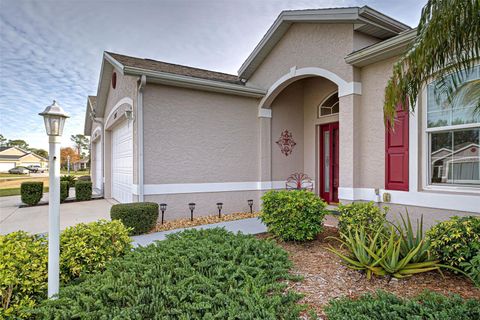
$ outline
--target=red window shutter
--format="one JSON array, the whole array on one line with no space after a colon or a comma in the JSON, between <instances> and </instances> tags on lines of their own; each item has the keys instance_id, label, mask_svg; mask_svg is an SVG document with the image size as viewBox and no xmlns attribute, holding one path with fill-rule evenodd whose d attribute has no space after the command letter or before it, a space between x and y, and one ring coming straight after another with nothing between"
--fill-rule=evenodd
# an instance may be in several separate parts
<instances>
[{"instance_id":1,"label":"red window shutter","mask_svg":"<svg viewBox=\"0 0 480 320\"><path fill-rule=\"evenodd\" d=\"M385 185L386 189L391 190L396 190L409 191L409 128L408 107L405 112L400 106L397 110L397 115L394 121L395 123L393 131L389 124L386 128L385 133L385 162L386 160Z\"/></svg>"}]
</instances>

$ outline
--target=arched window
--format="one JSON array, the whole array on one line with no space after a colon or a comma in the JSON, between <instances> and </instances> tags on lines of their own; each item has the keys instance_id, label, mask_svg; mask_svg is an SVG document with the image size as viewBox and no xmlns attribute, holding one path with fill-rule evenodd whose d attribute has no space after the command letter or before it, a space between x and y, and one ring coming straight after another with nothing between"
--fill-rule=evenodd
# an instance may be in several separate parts
<instances>
[{"instance_id":1,"label":"arched window","mask_svg":"<svg viewBox=\"0 0 480 320\"><path fill-rule=\"evenodd\" d=\"M331 94L319 105L318 110L318 117L328 116L331 115L338 114L339 112L339 103L338 92L335 92Z\"/></svg>"}]
</instances>

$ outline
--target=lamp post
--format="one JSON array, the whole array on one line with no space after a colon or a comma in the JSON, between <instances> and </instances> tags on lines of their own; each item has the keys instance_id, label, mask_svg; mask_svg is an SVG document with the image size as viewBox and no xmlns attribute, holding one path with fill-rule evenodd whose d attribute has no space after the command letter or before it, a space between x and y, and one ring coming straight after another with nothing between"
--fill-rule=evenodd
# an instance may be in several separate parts
<instances>
[{"instance_id":1,"label":"lamp post","mask_svg":"<svg viewBox=\"0 0 480 320\"><path fill-rule=\"evenodd\" d=\"M46 109L38 115L43 116L47 135L49 136L49 222L48 245L48 297L51 298L58 294L59 290L59 272L60 234L60 218L59 214L60 206L60 144L64 126L65 120L69 117L54 99L52 105L46 107Z\"/></svg>"},{"instance_id":2,"label":"lamp post","mask_svg":"<svg viewBox=\"0 0 480 320\"><path fill-rule=\"evenodd\" d=\"M70 175L70 155L67 155L67 175Z\"/></svg>"}]
</instances>

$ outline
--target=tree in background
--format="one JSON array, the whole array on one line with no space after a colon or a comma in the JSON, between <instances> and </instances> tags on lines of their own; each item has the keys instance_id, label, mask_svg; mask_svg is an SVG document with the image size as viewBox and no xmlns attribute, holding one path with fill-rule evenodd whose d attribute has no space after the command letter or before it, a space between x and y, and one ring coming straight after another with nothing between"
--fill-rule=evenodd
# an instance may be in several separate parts
<instances>
[{"instance_id":1,"label":"tree in background","mask_svg":"<svg viewBox=\"0 0 480 320\"><path fill-rule=\"evenodd\" d=\"M385 90L385 97L384 110L385 120L393 124L393 120L396 114L396 106L402 103L405 109L407 101L413 110L418 96L423 87L432 80L437 80L437 89L446 94L450 101L454 98L458 88L462 85L464 77L472 71L480 55L480 0L429 0L422 10L421 18L417 30L417 35L410 49L394 66L392 75ZM475 94L471 95L472 99L476 99L476 112L480 112L480 80L474 80Z\"/></svg>"},{"instance_id":2,"label":"tree in background","mask_svg":"<svg viewBox=\"0 0 480 320\"><path fill-rule=\"evenodd\" d=\"M14 139L16 140L9 140L8 139L7 146L13 147L17 147L28 151L29 150L29 146L27 142L23 140L19 139Z\"/></svg>"},{"instance_id":3,"label":"tree in background","mask_svg":"<svg viewBox=\"0 0 480 320\"><path fill-rule=\"evenodd\" d=\"M84 152L89 150L89 138L82 134L78 134L74 135L71 135L71 140L74 144L76 149L77 149L77 152L82 158L86 156L86 154L88 153Z\"/></svg>"},{"instance_id":4,"label":"tree in background","mask_svg":"<svg viewBox=\"0 0 480 320\"><path fill-rule=\"evenodd\" d=\"M0 147L6 146L7 140L1 133L0 136Z\"/></svg>"},{"instance_id":5,"label":"tree in background","mask_svg":"<svg viewBox=\"0 0 480 320\"><path fill-rule=\"evenodd\" d=\"M70 147L65 147L67 148L61 148L60 152L61 162L61 166L63 167L67 167L68 160L68 156L70 156L70 164L79 160L80 160L80 155L76 152L78 151Z\"/></svg>"},{"instance_id":6,"label":"tree in background","mask_svg":"<svg viewBox=\"0 0 480 320\"><path fill-rule=\"evenodd\" d=\"M31 148L28 150L35 154L44 158L48 159L48 152L46 150L42 149Z\"/></svg>"}]
</instances>

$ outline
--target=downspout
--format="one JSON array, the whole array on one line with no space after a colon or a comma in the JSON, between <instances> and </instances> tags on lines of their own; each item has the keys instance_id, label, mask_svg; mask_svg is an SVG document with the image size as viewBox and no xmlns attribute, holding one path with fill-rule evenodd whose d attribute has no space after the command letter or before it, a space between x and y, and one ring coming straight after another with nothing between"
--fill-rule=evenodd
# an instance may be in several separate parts
<instances>
[{"instance_id":1,"label":"downspout","mask_svg":"<svg viewBox=\"0 0 480 320\"><path fill-rule=\"evenodd\" d=\"M146 83L146 76L142 75L139 80L137 99L137 134L138 156L138 202L144 202L144 132L143 123L144 125L143 116L143 93Z\"/></svg>"},{"instance_id":2,"label":"downspout","mask_svg":"<svg viewBox=\"0 0 480 320\"><path fill-rule=\"evenodd\" d=\"M102 177L101 184L101 196L104 197L104 178L105 158L104 149L105 151L104 144L104 140L105 142L104 135L104 122L95 117L95 113L91 106L90 107L90 116L92 120L93 121L99 124L100 124L101 132L101 137L100 135L101 143L102 164L101 173ZM93 150L92 149L92 141L90 141L90 150ZM90 167L91 165L91 160L92 156L90 151Z\"/></svg>"}]
</instances>

